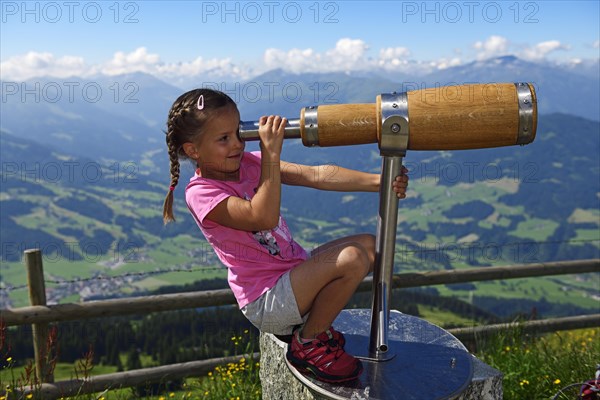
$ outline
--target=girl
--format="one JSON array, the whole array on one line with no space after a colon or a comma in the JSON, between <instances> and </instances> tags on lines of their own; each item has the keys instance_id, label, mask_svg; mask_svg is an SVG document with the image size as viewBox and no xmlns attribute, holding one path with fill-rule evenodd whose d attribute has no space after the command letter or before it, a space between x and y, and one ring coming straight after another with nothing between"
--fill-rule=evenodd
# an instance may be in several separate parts
<instances>
[{"instance_id":1,"label":"girl","mask_svg":"<svg viewBox=\"0 0 600 400\"><path fill-rule=\"evenodd\" d=\"M346 304L363 278L372 271L375 255L375 241L372 235L364 234L341 238L318 247L309 255L293 238L280 212L281 184L300 185L324 190L347 191L379 191L380 175L338 168L333 179L319 180L326 167L292 164L280 160L286 119L278 116L261 117L259 121L260 152L244 152L245 145L238 135L240 116L234 101L224 93L207 89L196 89L182 95L174 103L169 113L166 136L171 168L171 183L164 205L164 223L174 220L172 208L173 191L179 180L179 158L190 158L198 168L186 188L186 203L196 222L222 262L228 267L228 282L244 315L261 331L282 335L293 334L286 356L291 363L302 372L311 372L319 379L330 382L339 382L354 379L362 372L361 362L344 351L344 336L330 325ZM405 169L396 179L393 188L399 198L405 198L408 179Z\"/></svg>"}]
</instances>

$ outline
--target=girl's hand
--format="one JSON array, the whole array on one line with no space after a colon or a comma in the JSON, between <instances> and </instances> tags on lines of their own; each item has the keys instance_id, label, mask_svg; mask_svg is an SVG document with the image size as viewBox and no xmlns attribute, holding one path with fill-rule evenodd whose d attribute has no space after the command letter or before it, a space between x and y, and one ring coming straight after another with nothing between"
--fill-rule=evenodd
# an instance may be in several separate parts
<instances>
[{"instance_id":1,"label":"girl's hand","mask_svg":"<svg viewBox=\"0 0 600 400\"><path fill-rule=\"evenodd\" d=\"M400 199L406 198L406 191L408 184L409 178L406 174L409 172L403 165L400 175L397 176L393 182L392 187L393 185L393 191L397 193L397 197Z\"/></svg>"},{"instance_id":2,"label":"girl's hand","mask_svg":"<svg viewBox=\"0 0 600 400\"><path fill-rule=\"evenodd\" d=\"M259 131L261 150L269 152L272 155L280 155L282 148L282 146L287 119L279 116L274 116L272 115L268 117L263 115L259 120Z\"/></svg>"}]
</instances>

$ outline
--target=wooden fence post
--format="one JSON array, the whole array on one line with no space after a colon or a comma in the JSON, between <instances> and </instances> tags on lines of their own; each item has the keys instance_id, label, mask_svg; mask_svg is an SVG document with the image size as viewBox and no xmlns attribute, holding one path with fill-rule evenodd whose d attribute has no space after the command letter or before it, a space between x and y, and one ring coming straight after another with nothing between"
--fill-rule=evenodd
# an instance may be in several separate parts
<instances>
[{"instance_id":1,"label":"wooden fence post","mask_svg":"<svg viewBox=\"0 0 600 400\"><path fill-rule=\"evenodd\" d=\"M32 325L32 330L36 371L40 383L52 383L54 380L53 371L48 362L53 349L49 345L49 334L48 323L37 323ZM27 278L30 302L33 307L39 305L46 306L46 297L41 250L37 249L24 250L24 259L27 271Z\"/></svg>"}]
</instances>

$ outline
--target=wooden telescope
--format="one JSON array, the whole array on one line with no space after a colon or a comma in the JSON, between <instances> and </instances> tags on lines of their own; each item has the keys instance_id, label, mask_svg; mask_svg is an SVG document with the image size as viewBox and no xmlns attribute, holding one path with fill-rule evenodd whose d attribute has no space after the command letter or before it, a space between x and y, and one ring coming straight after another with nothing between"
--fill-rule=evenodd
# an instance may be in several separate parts
<instances>
[{"instance_id":1,"label":"wooden telescope","mask_svg":"<svg viewBox=\"0 0 600 400\"><path fill-rule=\"evenodd\" d=\"M376 103L325 105L307 107L301 110L299 119L291 119L286 128L285 138L301 138L304 145L325 147L374 143L386 146L385 128L401 129L393 133L408 138L407 150L450 150L488 148L530 143L534 140L537 123L537 111L535 91L531 84L521 83L493 83L438 87L402 93L381 94L377 96ZM258 122L242 122L240 126L240 137L245 140L258 140ZM394 121L399 118L404 121Z\"/></svg>"},{"instance_id":2,"label":"wooden telescope","mask_svg":"<svg viewBox=\"0 0 600 400\"><path fill-rule=\"evenodd\" d=\"M403 158L408 150L454 150L488 148L529 144L535 139L537 123L537 101L534 87L528 83L490 83L439 87L399 93L388 93L377 96L375 103L308 106L301 110L299 119L289 120L284 137L302 139L303 145L322 147L378 143L383 158L376 246L376 256L373 280L373 296L368 354L365 358L374 361L387 361L395 356L388 351L388 331L398 211L398 199L392 189L392 182L400 172ZM240 138L244 140L258 140L258 122L241 122L240 127Z\"/></svg>"}]
</instances>

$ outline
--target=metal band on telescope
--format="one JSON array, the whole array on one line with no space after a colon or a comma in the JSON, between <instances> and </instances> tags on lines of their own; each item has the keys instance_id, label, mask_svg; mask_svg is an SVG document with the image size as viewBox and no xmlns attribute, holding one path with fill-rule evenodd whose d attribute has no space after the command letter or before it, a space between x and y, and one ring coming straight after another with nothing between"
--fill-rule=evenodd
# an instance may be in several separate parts
<instances>
[{"instance_id":1,"label":"metal band on telescope","mask_svg":"<svg viewBox=\"0 0 600 400\"><path fill-rule=\"evenodd\" d=\"M317 117L318 113L318 106L311 106L309 107L305 107L304 112L304 129L303 144L310 147L319 146L318 123Z\"/></svg>"},{"instance_id":2,"label":"metal band on telescope","mask_svg":"<svg viewBox=\"0 0 600 400\"><path fill-rule=\"evenodd\" d=\"M259 121L241 121L239 127L239 136L240 140L247 141L259 141L260 137L258 132L259 128ZM285 139L297 139L301 138L300 123L300 119L289 119L285 127L285 131L284 136Z\"/></svg>"},{"instance_id":3,"label":"metal band on telescope","mask_svg":"<svg viewBox=\"0 0 600 400\"><path fill-rule=\"evenodd\" d=\"M399 93L393 93L385 93L381 94L381 138L379 146L381 155L405 156L408 145L409 131L408 100L407 92Z\"/></svg>"},{"instance_id":4,"label":"metal band on telescope","mask_svg":"<svg viewBox=\"0 0 600 400\"><path fill-rule=\"evenodd\" d=\"M519 82L521 83L515 83L517 94L519 114L519 124L517 140L517 144L524 145L532 142L534 133L533 120L533 115L534 111L533 106L533 98L531 90L527 83Z\"/></svg>"}]
</instances>

